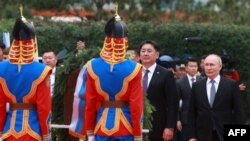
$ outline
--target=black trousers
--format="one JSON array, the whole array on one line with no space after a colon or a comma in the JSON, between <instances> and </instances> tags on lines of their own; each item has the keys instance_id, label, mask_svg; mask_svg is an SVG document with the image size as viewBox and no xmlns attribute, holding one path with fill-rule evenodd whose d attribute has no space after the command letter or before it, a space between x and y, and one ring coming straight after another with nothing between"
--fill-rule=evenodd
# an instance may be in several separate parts
<instances>
[{"instance_id":1,"label":"black trousers","mask_svg":"<svg viewBox=\"0 0 250 141\"><path fill-rule=\"evenodd\" d=\"M216 131L214 130L212 133L212 141L220 141L219 137Z\"/></svg>"}]
</instances>

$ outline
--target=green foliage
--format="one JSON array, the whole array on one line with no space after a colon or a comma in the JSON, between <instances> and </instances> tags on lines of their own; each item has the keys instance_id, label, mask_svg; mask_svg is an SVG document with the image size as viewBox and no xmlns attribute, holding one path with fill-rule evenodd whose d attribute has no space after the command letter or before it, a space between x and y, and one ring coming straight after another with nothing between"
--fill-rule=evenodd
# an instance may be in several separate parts
<instances>
[{"instance_id":1,"label":"green foliage","mask_svg":"<svg viewBox=\"0 0 250 141\"><path fill-rule=\"evenodd\" d=\"M60 25L55 25L38 27L36 28L38 37L37 35L39 52L40 56L45 50L53 50L58 53L61 49L66 49L70 51L74 51L76 47L76 43L78 40L82 40L86 41L88 48L97 48L102 46L103 38L104 40L104 35L102 34L103 30L102 26L98 24L94 24L82 26L75 26L71 24L58 24ZM95 40L97 39L102 39L100 40Z\"/></svg>"},{"instance_id":2,"label":"green foliage","mask_svg":"<svg viewBox=\"0 0 250 141\"><path fill-rule=\"evenodd\" d=\"M151 104L147 97L146 98L146 94L144 94L144 110L143 125L143 129L148 129L150 131L152 129L152 125L151 122L153 119L152 114L155 110L155 107L152 105ZM143 141L148 141L148 134L143 134Z\"/></svg>"},{"instance_id":3,"label":"green foliage","mask_svg":"<svg viewBox=\"0 0 250 141\"><path fill-rule=\"evenodd\" d=\"M0 33L5 32L11 32L15 22L15 20L0 20ZM2 34L0 34L0 37L2 37Z\"/></svg>"}]
</instances>

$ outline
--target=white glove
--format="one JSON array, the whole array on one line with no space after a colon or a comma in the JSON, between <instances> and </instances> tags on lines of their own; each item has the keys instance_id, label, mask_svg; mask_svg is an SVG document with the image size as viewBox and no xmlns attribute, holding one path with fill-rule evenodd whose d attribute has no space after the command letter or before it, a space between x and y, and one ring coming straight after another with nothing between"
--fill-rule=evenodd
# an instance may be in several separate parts
<instances>
[{"instance_id":1,"label":"white glove","mask_svg":"<svg viewBox=\"0 0 250 141\"><path fill-rule=\"evenodd\" d=\"M2 141L2 138L0 136L0 141Z\"/></svg>"},{"instance_id":2,"label":"white glove","mask_svg":"<svg viewBox=\"0 0 250 141\"><path fill-rule=\"evenodd\" d=\"M83 141L83 139L79 139L79 141Z\"/></svg>"},{"instance_id":3,"label":"white glove","mask_svg":"<svg viewBox=\"0 0 250 141\"><path fill-rule=\"evenodd\" d=\"M88 136L88 141L95 141L95 136Z\"/></svg>"}]
</instances>

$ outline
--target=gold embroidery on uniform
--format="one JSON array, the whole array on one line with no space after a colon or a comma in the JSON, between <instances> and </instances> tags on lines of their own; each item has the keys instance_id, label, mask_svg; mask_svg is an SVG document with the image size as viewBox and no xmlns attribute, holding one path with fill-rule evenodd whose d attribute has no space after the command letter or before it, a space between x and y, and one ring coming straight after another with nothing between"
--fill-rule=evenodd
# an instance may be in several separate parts
<instances>
[{"instance_id":1,"label":"gold embroidery on uniform","mask_svg":"<svg viewBox=\"0 0 250 141\"><path fill-rule=\"evenodd\" d=\"M108 135L109 136L117 132L118 131L119 131L121 114L119 112L118 108L114 109L116 110L115 112L115 116L114 127L110 129L107 129L106 126L108 119L107 120L108 112L109 108L104 108L107 109L103 114L102 119L103 117L104 124L101 125L101 131Z\"/></svg>"},{"instance_id":2,"label":"gold embroidery on uniform","mask_svg":"<svg viewBox=\"0 0 250 141\"><path fill-rule=\"evenodd\" d=\"M33 81L30 92L25 96L23 98L24 103L28 103L30 98L32 98L34 96L38 85L44 80L51 69L52 68L50 68L46 66L43 72L42 73L39 78L34 81Z\"/></svg>"},{"instance_id":3,"label":"gold embroidery on uniform","mask_svg":"<svg viewBox=\"0 0 250 141\"><path fill-rule=\"evenodd\" d=\"M9 90L7 86L6 81L2 78L0 78L0 82L2 85L3 90L5 95L12 100L10 101L14 103L16 102L16 98L15 97Z\"/></svg>"},{"instance_id":4,"label":"gold embroidery on uniform","mask_svg":"<svg viewBox=\"0 0 250 141\"><path fill-rule=\"evenodd\" d=\"M95 86L97 90L98 94L102 95L106 101L109 100L109 95L104 91L102 89L100 85L100 81L99 78L94 72L92 68L91 62L90 60L87 64L87 70L90 75L95 81Z\"/></svg>"},{"instance_id":5,"label":"gold embroidery on uniform","mask_svg":"<svg viewBox=\"0 0 250 141\"><path fill-rule=\"evenodd\" d=\"M121 121L127 130L132 134L133 134L133 130L131 125L127 119L126 118L122 110L120 108L121 112Z\"/></svg>"},{"instance_id":6,"label":"gold embroidery on uniform","mask_svg":"<svg viewBox=\"0 0 250 141\"><path fill-rule=\"evenodd\" d=\"M128 76L124 79L122 89L119 91L121 92L119 92L115 95L115 99L117 100L121 100L120 99L126 92L128 87L128 83L138 74L141 68L141 65L140 64L136 64L136 66L133 72Z\"/></svg>"}]
</instances>

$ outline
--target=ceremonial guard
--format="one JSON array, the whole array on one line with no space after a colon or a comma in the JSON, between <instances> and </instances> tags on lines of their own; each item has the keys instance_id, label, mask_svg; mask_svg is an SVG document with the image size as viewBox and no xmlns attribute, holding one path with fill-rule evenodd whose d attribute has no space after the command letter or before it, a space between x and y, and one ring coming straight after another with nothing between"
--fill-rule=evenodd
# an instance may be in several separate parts
<instances>
[{"instance_id":1,"label":"ceremonial guard","mask_svg":"<svg viewBox=\"0 0 250 141\"><path fill-rule=\"evenodd\" d=\"M16 20L13 31L13 37L14 37L8 57L8 61L0 63L0 122L0 140L11 141L50 141L49 123L51 111L51 104L50 87L49 76L51 72L51 68L45 66L45 65L35 61L35 55L37 50L35 38L35 32L34 28L22 15L22 8L21 11L21 17ZM9 111L6 111L6 104L9 103L10 107Z\"/></svg>"},{"instance_id":2,"label":"ceremonial guard","mask_svg":"<svg viewBox=\"0 0 250 141\"><path fill-rule=\"evenodd\" d=\"M105 32L106 36L103 47L100 53L100 57L90 60L82 70L79 76L82 78L78 84L82 84L82 87L77 86L76 88L74 105L73 116L73 120L70 126L70 133L83 139L87 133L88 141L142 141L142 127L143 105L142 71L142 67L140 64L125 58L128 45L128 30L126 25L117 13L117 7L115 17L114 17L108 21L105 27ZM84 112L82 106L84 106L85 111ZM79 113L80 111L84 113Z\"/></svg>"}]
</instances>

